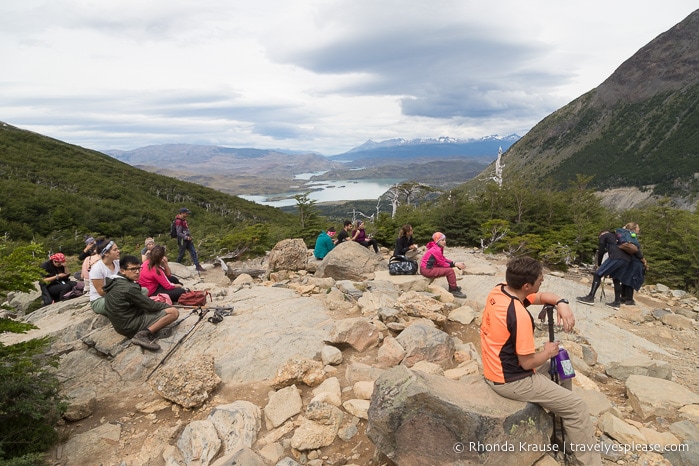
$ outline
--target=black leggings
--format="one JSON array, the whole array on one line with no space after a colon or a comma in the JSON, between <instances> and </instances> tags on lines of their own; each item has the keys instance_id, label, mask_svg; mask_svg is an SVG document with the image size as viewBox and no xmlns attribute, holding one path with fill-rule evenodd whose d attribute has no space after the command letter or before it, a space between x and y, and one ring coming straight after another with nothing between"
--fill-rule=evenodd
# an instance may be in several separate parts
<instances>
[{"instance_id":1,"label":"black leggings","mask_svg":"<svg viewBox=\"0 0 699 466\"><path fill-rule=\"evenodd\" d=\"M377 241L375 239L371 238L372 239L366 239L363 241L359 243L368 248L370 245L373 246L374 251L377 253L379 252L378 245Z\"/></svg>"}]
</instances>

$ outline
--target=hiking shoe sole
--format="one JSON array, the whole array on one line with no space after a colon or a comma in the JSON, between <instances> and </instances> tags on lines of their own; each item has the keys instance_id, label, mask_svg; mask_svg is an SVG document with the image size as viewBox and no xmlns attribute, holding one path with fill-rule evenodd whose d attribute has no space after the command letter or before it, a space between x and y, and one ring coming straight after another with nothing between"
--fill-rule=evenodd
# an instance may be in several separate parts
<instances>
[{"instance_id":1,"label":"hiking shoe sole","mask_svg":"<svg viewBox=\"0 0 699 466\"><path fill-rule=\"evenodd\" d=\"M583 304L590 305L590 306L594 305L594 299L591 301L585 300L584 298L578 297L577 299L576 297L576 302Z\"/></svg>"}]
</instances>

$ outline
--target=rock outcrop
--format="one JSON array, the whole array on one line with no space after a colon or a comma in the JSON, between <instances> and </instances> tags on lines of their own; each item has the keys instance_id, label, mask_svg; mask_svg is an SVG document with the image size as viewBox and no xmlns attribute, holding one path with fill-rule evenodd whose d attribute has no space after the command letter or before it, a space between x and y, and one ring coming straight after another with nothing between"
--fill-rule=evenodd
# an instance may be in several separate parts
<instances>
[{"instance_id":1,"label":"rock outcrop","mask_svg":"<svg viewBox=\"0 0 699 466\"><path fill-rule=\"evenodd\" d=\"M550 417L538 405L507 400L494 393L480 377L465 378L458 381L410 370L402 365L385 372L376 382L368 414L369 418L368 436L382 452L397 464L419 465L432 464L468 465L473 464L531 465L546 453L552 426ZM523 444L532 448L519 448Z\"/></svg>"},{"instance_id":2,"label":"rock outcrop","mask_svg":"<svg viewBox=\"0 0 699 466\"><path fill-rule=\"evenodd\" d=\"M142 465L227 464L294 465L385 464L389 458L399 464L545 464L555 460L545 451L551 427L550 419L538 406L508 401L496 395L482 380L478 333L480 314L488 291L503 279L503 263L470 250L450 250L450 257L467 263L466 272L457 279L469 298L456 304L444 298L445 279L430 281L420 276L390 276L382 264L385 258L351 242L333 250L312 275L308 270L283 269L257 276L238 274L232 284L222 269L209 267L201 276L182 266L186 287L211 290L215 306L233 307L232 314L216 325L182 308L179 323L160 338L161 352L146 352L114 332L106 318L92 313L86 297L47 306L25 316L21 313L28 300L12 295L19 318L39 327L24 334L0 334L4 345L42 336L53 337L51 352L60 356L59 372L69 404L64 429L70 438L52 453L51 462L58 466L103 464ZM699 405L696 351L698 300L656 284L639 292L636 306L625 306L617 313L600 304L574 306L577 322L574 334L556 333L569 351L578 373L573 388L587 403L607 452L605 460L630 464L665 461L656 451L642 454L622 451L627 442L673 446L663 456L674 464L693 464L699 439ZM585 294L589 285L558 273L546 275L546 289L567 297ZM240 266L268 270L265 260ZM174 347L176 351L146 380L163 358ZM548 338L544 328L536 333L539 343Z\"/></svg>"}]
</instances>

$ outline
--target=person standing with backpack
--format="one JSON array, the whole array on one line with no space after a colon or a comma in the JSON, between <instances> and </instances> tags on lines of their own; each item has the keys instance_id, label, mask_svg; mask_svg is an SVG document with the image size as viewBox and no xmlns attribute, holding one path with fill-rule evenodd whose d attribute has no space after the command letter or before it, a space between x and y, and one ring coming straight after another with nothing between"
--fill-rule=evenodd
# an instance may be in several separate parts
<instances>
[{"instance_id":1,"label":"person standing with backpack","mask_svg":"<svg viewBox=\"0 0 699 466\"><path fill-rule=\"evenodd\" d=\"M606 230L600 234L598 257L598 267L593 276L593 282L589 293L585 296L577 297L576 302L593 306L595 294L605 276L612 277L614 290L614 301L605 304L614 309L619 309L621 304L634 305L633 291L639 289L643 282L646 263L641 252L636 236L640 231L639 225L633 221L625 225L622 229L618 229L613 232ZM635 246L636 253L626 252L622 246L625 243L630 242L625 239L620 240L620 230L628 233ZM608 259L602 263L601 258L606 248Z\"/></svg>"},{"instance_id":2,"label":"person standing with backpack","mask_svg":"<svg viewBox=\"0 0 699 466\"><path fill-rule=\"evenodd\" d=\"M185 251L189 251L193 263L197 271L201 272L206 270L200 265L198 258L192 239L188 224L186 219L191 211L184 207L179 210L179 214L175 217L175 227L179 251L176 262L181 263L185 253Z\"/></svg>"}]
</instances>

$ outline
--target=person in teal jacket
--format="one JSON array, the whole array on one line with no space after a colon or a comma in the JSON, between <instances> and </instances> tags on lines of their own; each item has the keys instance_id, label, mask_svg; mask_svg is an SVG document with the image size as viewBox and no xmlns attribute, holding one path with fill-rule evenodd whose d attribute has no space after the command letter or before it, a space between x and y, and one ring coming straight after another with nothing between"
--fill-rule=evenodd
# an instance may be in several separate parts
<instances>
[{"instance_id":1,"label":"person in teal jacket","mask_svg":"<svg viewBox=\"0 0 699 466\"><path fill-rule=\"evenodd\" d=\"M332 238L335 234L335 227L331 227L326 231L321 231L316 241L314 249L314 255L316 259L321 260L334 248L334 244Z\"/></svg>"}]
</instances>

